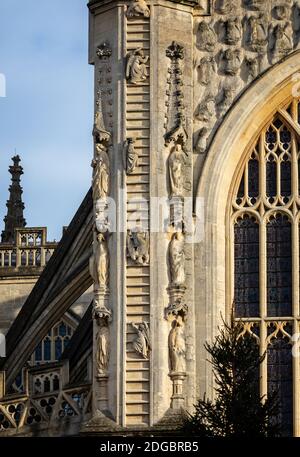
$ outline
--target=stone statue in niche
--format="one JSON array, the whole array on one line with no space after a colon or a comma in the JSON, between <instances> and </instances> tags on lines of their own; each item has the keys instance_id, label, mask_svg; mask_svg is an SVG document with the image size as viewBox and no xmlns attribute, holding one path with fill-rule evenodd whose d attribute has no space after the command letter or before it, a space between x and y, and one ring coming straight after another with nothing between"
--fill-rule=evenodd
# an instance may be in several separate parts
<instances>
[{"instance_id":1,"label":"stone statue in niche","mask_svg":"<svg viewBox=\"0 0 300 457\"><path fill-rule=\"evenodd\" d=\"M210 133L210 129L207 127L205 126L200 129L197 140L195 146L195 151L198 153L203 153L206 151L207 147L207 140Z\"/></svg>"},{"instance_id":2,"label":"stone statue in niche","mask_svg":"<svg viewBox=\"0 0 300 457\"><path fill-rule=\"evenodd\" d=\"M272 50L272 61L273 63L279 60L285 56L293 50L293 31L290 22L283 23L279 23L274 27L273 32L273 38L274 40Z\"/></svg>"},{"instance_id":3,"label":"stone statue in niche","mask_svg":"<svg viewBox=\"0 0 300 457\"><path fill-rule=\"evenodd\" d=\"M149 256L150 238L148 232L136 231L131 231L129 230L127 234L127 246L128 252L130 256L133 261L140 265L145 265L149 264L150 254Z\"/></svg>"},{"instance_id":4,"label":"stone statue in niche","mask_svg":"<svg viewBox=\"0 0 300 457\"><path fill-rule=\"evenodd\" d=\"M178 143L173 146L168 161L169 176L170 190L170 194L171 198L174 197L183 197L184 191L184 168L186 161L187 153L183 147L181 143Z\"/></svg>"},{"instance_id":5,"label":"stone statue in niche","mask_svg":"<svg viewBox=\"0 0 300 457\"><path fill-rule=\"evenodd\" d=\"M256 10L260 10L264 8L266 4L266 0L248 0L247 3L250 8Z\"/></svg>"},{"instance_id":6,"label":"stone statue in niche","mask_svg":"<svg viewBox=\"0 0 300 457\"><path fill-rule=\"evenodd\" d=\"M138 84L144 82L148 77L148 71L146 65L149 59L149 56L145 56L144 51L140 48L137 49L130 52L127 58L126 77L129 82L133 84Z\"/></svg>"},{"instance_id":7,"label":"stone statue in niche","mask_svg":"<svg viewBox=\"0 0 300 457\"><path fill-rule=\"evenodd\" d=\"M129 6L126 13L127 17L130 18L138 16L143 16L147 18L150 17L150 10L145 0L132 0L132 1Z\"/></svg>"},{"instance_id":8,"label":"stone statue in niche","mask_svg":"<svg viewBox=\"0 0 300 457\"><path fill-rule=\"evenodd\" d=\"M224 22L225 32L225 42L230 45L235 45L241 40L242 34L242 27L240 19L237 17L231 17L226 21Z\"/></svg>"},{"instance_id":9,"label":"stone statue in niche","mask_svg":"<svg viewBox=\"0 0 300 457\"><path fill-rule=\"evenodd\" d=\"M184 285L186 277L185 276L185 251L184 253L185 240L183 232L177 232L173 234L172 239L169 246L169 260L170 272L171 286L176 287L180 287Z\"/></svg>"},{"instance_id":10,"label":"stone statue in niche","mask_svg":"<svg viewBox=\"0 0 300 457\"><path fill-rule=\"evenodd\" d=\"M215 103L215 97L211 95L208 95L203 101L199 103L195 116L198 120L200 120L204 122L210 122L216 114Z\"/></svg>"},{"instance_id":11,"label":"stone statue in niche","mask_svg":"<svg viewBox=\"0 0 300 457\"><path fill-rule=\"evenodd\" d=\"M108 322L108 317L96 317L96 321L98 329L96 336L96 360L97 374L97 378L99 378L107 376L107 372L108 368L110 353L110 340Z\"/></svg>"},{"instance_id":12,"label":"stone statue in niche","mask_svg":"<svg viewBox=\"0 0 300 457\"><path fill-rule=\"evenodd\" d=\"M109 191L110 177L110 170L109 157L107 152L107 148L104 144L100 143L95 143L95 157L92 162L93 172L93 185L92 183L94 201L101 199L106 199L108 195Z\"/></svg>"},{"instance_id":13,"label":"stone statue in niche","mask_svg":"<svg viewBox=\"0 0 300 457\"><path fill-rule=\"evenodd\" d=\"M107 241L103 233L99 233L95 232L94 247L94 254L93 252L91 271L94 281L96 288L103 287L108 287L109 283L109 253L108 248Z\"/></svg>"},{"instance_id":14,"label":"stone statue in niche","mask_svg":"<svg viewBox=\"0 0 300 457\"><path fill-rule=\"evenodd\" d=\"M262 14L257 17L255 16L250 16L249 21L248 19L249 33L248 44L251 50L258 52L262 52L265 48L267 44L268 40L268 24L266 16Z\"/></svg>"},{"instance_id":15,"label":"stone statue in niche","mask_svg":"<svg viewBox=\"0 0 300 457\"><path fill-rule=\"evenodd\" d=\"M224 68L224 70L225 74L232 75L236 75L240 69L242 61L242 51L239 49L229 49L231 48L227 49L223 52Z\"/></svg>"},{"instance_id":16,"label":"stone statue in niche","mask_svg":"<svg viewBox=\"0 0 300 457\"><path fill-rule=\"evenodd\" d=\"M126 172L128 175L133 173L138 164L139 157L137 152L134 146L134 142L135 142L133 138L128 138L125 143L124 146L124 163Z\"/></svg>"},{"instance_id":17,"label":"stone statue in niche","mask_svg":"<svg viewBox=\"0 0 300 457\"><path fill-rule=\"evenodd\" d=\"M170 367L170 371L176 373L185 373L186 369L186 344L185 339L184 324L182 316L178 314L172 323L171 329L168 340L169 344L169 353Z\"/></svg>"},{"instance_id":18,"label":"stone statue in niche","mask_svg":"<svg viewBox=\"0 0 300 457\"><path fill-rule=\"evenodd\" d=\"M217 11L221 14L229 14L236 5L235 4L235 0L219 0L219 2L217 4Z\"/></svg>"},{"instance_id":19,"label":"stone statue in niche","mask_svg":"<svg viewBox=\"0 0 300 457\"><path fill-rule=\"evenodd\" d=\"M197 37L197 46L200 50L205 51L211 52L215 49L217 42L217 36L211 25L204 21L199 24L198 28Z\"/></svg>"},{"instance_id":20,"label":"stone statue in niche","mask_svg":"<svg viewBox=\"0 0 300 457\"><path fill-rule=\"evenodd\" d=\"M149 325L145 322L144 322L137 324L133 323L131 324L134 330L136 331L137 335L133 342L133 347L135 351L139 354L141 354L144 359L148 359L149 357L149 353L151 349L150 338Z\"/></svg>"},{"instance_id":21,"label":"stone statue in niche","mask_svg":"<svg viewBox=\"0 0 300 457\"><path fill-rule=\"evenodd\" d=\"M214 79L217 72L217 67L216 62L213 56L204 56L200 61L198 68L199 81L201 85L207 86L207 85L211 84Z\"/></svg>"}]
</instances>

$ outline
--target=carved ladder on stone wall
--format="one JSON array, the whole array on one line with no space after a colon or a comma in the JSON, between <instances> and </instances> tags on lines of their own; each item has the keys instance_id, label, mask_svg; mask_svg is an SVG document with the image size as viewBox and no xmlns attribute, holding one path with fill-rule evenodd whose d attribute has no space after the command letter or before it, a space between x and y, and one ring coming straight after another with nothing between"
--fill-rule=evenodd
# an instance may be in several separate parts
<instances>
[{"instance_id":1,"label":"carved ladder on stone wall","mask_svg":"<svg viewBox=\"0 0 300 457\"><path fill-rule=\"evenodd\" d=\"M140 323L145 322L149 324L150 318L150 270L149 265L140 265L136 263L128 256L126 270L126 323L127 327L126 346L126 426L135 425L149 425L150 419L150 361L135 352L132 344L136 335L131 323ZM127 201L127 228L130 228L130 221L137 210L149 225L149 208L142 209L138 202L142 199L149 201L150 160L149 156L150 144L150 87L149 78L145 82L136 84L127 82L126 107L126 138L133 138L135 142L134 146L139 156L138 166L132 174L126 176ZM150 44L150 18L135 17L127 20L127 28L126 32L127 42L127 52L141 48L145 55L149 56Z\"/></svg>"}]
</instances>

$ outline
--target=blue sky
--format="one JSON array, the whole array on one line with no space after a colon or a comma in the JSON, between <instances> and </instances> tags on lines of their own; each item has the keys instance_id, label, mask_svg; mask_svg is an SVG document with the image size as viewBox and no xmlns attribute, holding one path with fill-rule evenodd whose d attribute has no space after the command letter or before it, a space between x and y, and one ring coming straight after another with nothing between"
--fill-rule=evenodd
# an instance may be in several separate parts
<instances>
[{"instance_id":1,"label":"blue sky","mask_svg":"<svg viewBox=\"0 0 300 457\"><path fill-rule=\"evenodd\" d=\"M5 74L7 87L6 98L0 98L0 226L2 231L10 176L7 170L15 151L21 156L24 173L22 178L23 198L26 206L25 213L28 226L48 226L48 240L61 238L62 226L68 224L90 185L91 175L93 104L93 68L88 63L88 11L85 0L0 0L0 73Z\"/></svg>"}]
</instances>

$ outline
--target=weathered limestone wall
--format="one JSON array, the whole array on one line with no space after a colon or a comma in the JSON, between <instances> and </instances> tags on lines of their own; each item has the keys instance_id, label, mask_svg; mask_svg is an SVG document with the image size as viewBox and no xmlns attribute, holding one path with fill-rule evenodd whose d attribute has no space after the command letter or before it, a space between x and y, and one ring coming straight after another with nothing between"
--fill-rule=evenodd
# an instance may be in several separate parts
<instances>
[{"instance_id":1,"label":"weathered limestone wall","mask_svg":"<svg viewBox=\"0 0 300 457\"><path fill-rule=\"evenodd\" d=\"M33 277L19 276L21 277L0 278L0 333L6 334L10 326L18 314L37 281L38 278ZM90 288L74 303L71 309L80 319L92 301L92 289Z\"/></svg>"},{"instance_id":2,"label":"weathered limestone wall","mask_svg":"<svg viewBox=\"0 0 300 457\"><path fill-rule=\"evenodd\" d=\"M31 278L22 277L18 278L9 278L5 279L1 278L0 283L0 332L5 334L19 312L27 297L36 283L37 278Z\"/></svg>"}]
</instances>

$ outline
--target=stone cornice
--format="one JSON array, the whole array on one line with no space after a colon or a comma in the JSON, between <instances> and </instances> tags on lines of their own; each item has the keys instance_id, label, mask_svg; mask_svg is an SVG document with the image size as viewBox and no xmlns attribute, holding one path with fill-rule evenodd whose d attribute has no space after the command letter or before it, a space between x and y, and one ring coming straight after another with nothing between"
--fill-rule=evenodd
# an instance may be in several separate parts
<instances>
[{"instance_id":1,"label":"stone cornice","mask_svg":"<svg viewBox=\"0 0 300 457\"><path fill-rule=\"evenodd\" d=\"M206 15L211 13L210 12L211 0L167 0L167 2L176 3L180 5L183 5L193 7L200 14ZM123 2L119 0L91 0L88 2L88 6L92 11L95 7L100 6L102 6L107 5L112 3L123 4L127 4L131 3L129 1L125 1ZM153 2L149 2L150 4Z\"/></svg>"}]
</instances>

